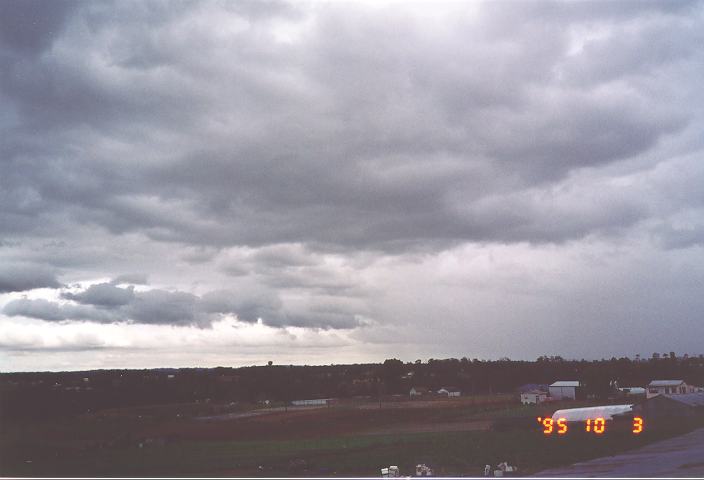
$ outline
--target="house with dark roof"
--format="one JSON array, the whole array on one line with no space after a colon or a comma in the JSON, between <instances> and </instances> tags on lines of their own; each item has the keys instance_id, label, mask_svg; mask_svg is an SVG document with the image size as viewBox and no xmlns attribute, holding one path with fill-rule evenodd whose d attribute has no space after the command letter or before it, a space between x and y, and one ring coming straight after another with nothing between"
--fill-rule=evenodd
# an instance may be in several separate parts
<instances>
[{"instance_id":1,"label":"house with dark roof","mask_svg":"<svg viewBox=\"0 0 704 480\"><path fill-rule=\"evenodd\" d=\"M520 400L523 405L536 404L542 403L547 401L548 396L546 391L536 390L525 391L520 394Z\"/></svg>"},{"instance_id":2,"label":"house with dark roof","mask_svg":"<svg viewBox=\"0 0 704 480\"><path fill-rule=\"evenodd\" d=\"M658 395L676 395L694 393L702 390L699 387L688 385L682 380L653 380L648 384L646 396L648 399Z\"/></svg>"},{"instance_id":3,"label":"house with dark roof","mask_svg":"<svg viewBox=\"0 0 704 480\"><path fill-rule=\"evenodd\" d=\"M548 385L544 384L528 383L529 384L524 384L520 386L516 389L518 393L525 393L534 391L538 391L545 392L547 395L548 389Z\"/></svg>"}]
</instances>

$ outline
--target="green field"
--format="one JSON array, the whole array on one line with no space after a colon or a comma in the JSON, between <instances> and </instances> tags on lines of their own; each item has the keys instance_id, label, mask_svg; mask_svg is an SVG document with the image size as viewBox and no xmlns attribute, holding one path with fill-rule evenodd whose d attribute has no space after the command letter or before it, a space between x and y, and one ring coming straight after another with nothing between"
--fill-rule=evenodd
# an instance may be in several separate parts
<instances>
[{"instance_id":1,"label":"green field","mask_svg":"<svg viewBox=\"0 0 704 480\"><path fill-rule=\"evenodd\" d=\"M400 466L402 475L412 474L416 463L426 463L434 467L437 475L481 475L485 464L495 465L503 460L519 467L522 474L529 474L550 467L616 453L641 446L649 442L674 435L679 431L646 432L639 437L624 433L601 437L546 438L538 431L446 432L397 435L360 435L302 440L213 442L209 441L168 443L164 445L129 446L122 448L59 448L50 445L26 444L3 445L0 473L5 476L230 476L246 475L285 476L347 475L378 476L380 468L391 464Z\"/></svg>"}]
</instances>

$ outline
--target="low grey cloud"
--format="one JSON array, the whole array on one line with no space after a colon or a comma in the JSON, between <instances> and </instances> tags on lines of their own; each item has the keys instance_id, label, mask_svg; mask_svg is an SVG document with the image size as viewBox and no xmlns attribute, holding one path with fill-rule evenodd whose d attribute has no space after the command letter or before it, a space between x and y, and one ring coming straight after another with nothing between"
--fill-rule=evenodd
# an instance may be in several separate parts
<instances>
[{"instance_id":1,"label":"low grey cloud","mask_svg":"<svg viewBox=\"0 0 704 480\"><path fill-rule=\"evenodd\" d=\"M110 283L94 284L82 292L76 293L66 292L62 294L63 298L74 301L78 303L110 308L128 304L135 300L134 287L122 288L117 287Z\"/></svg>"},{"instance_id":2,"label":"low grey cloud","mask_svg":"<svg viewBox=\"0 0 704 480\"><path fill-rule=\"evenodd\" d=\"M51 268L39 265L27 264L0 264L0 294L11 292L18 292L30 290L38 288L58 288L62 285L57 279L55 271Z\"/></svg>"},{"instance_id":3,"label":"low grey cloud","mask_svg":"<svg viewBox=\"0 0 704 480\"><path fill-rule=\"evenodd\" d=\"M198 325L203 326L209 323L208 319L201 316L197 306L199 298L192 294L185 292L172 292L161 290L150 290L136 295L134 299L127 307L125 312L127 317L138 323L169 324L174 325Z\"/></svg>"},{"instance_id":4,"label":"low grey cloud","mask_svg":"<svg viewBox=\"0 0 704 480\"><path fill-rule=\"evenodd\" d=\"M219 269L229 276L236 277L250 276L264 286L278 290L298 289L318 294L349 295L360 296L363 290L355 274L355 269L348 258L332 255L327 256L299 244L279 244L279 245L263 247L247 253L237 252L220 255Z\"/></svg>"},{"instance_id":5,"label":"low grey cloud","mask_svg":"<svg viewBox=\"0 0 704 480\"><path fill-rule=\"evenodd\" d=\"M114 285L124 284L141 285L148 285L148 275L143 273L129 273L119 275L112 279L110 283Z\"/></svg>"},{"instance_id":6,"label":"low grey cloud","mask_svg":"<svg viewBox=\"0 0 704 480\"><path fill-rule=\"evenodd\" d=\"M113 313L94 308L92 306L78 305L62 305L56 302L43 299L29 299L23 298L8 302L3 309L3 313L9 316L23 316L47 321L86 320L103 323L109 323L116 322L120 320L119 316Z\"/></svg>"},{"instance_id":7,"label":"low grey cloud","mask_svg":"<svg viewBox=\"0 0 704 480\"><path fill-rule=\"evenodd\" d=\"M207 293L202 298L203 309L209 313L230 313L237 312L238 318L241 320L252 323L256 322L260 318L264 319L268 322L279 318L279 312L282 307L282 302L278 296L269 291L260 289L248 292L244 295L238 295L233 292L229 292L224 290L220 290ZM277 319L274 323L278 323Z\"/></svg>"},{"instance_id":8,"label":"low grey cloud","mask_svg":"<svg viewBox=\"0 0 704 480\"><path fill-rule=\"evenodd\" d=\"M37 53L49 47L54 39L61 34L65 23L72 11L79 6L77 2L68 0L58 0L47 3L40 0L7 0L0 3L0 40L1 44L22 53Z\"/></svg>"},{"instance_id":9,"label":"low grey cloud","mask_svg":"<svg viewBox=\"0 0 704 480\"><path fill-rule=\"evenodd\" d=\"M209 327L224 315L234 315L242 322L255 323L261 320L264 324L276 327L293 326L315 328L354 328L360 324L347 304L334 306L315 302L304 311L287 308L278 296L270 290L262 289L239 292L221 290L209 292L201 296L181 291L171 291L156 289L136 291L133 286L122 288L109 283L93 284L78 293L63 292L60 297L71 302L61 303L44 299L18 299L9 301L1 312L9 316L21 316L53 322L74 320L93 321L101 323L130 323L160 325Z\"/></svg>"}]
</instances>

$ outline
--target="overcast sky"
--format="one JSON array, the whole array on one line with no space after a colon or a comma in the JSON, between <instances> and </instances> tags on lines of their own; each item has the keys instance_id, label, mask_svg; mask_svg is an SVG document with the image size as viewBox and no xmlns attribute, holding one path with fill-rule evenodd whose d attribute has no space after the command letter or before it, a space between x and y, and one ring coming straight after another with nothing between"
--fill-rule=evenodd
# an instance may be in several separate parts
<instances>
[{"instance_id":1,"label":"overcast sky","mask_svg":"<svg viewBox=\"0 0 704 480\"><path fill-rule=\"evenodd\" d=\"M544 354L588 359L659 352L704 353L704 3L679 1L645 2L338 3L257 1L135 2L0 1L0 363L2 371L237 365L266 363L320 364L457 357L532 359Z\"/></svg>"}]
</instances>

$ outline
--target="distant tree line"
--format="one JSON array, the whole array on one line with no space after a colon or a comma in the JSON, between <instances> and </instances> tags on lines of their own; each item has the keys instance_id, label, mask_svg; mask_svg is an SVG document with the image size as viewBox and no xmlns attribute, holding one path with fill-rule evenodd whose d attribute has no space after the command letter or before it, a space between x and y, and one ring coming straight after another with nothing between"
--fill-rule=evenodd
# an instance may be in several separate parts
<instances>
[{"instance_id":1,"label":"distant tree line","mask_svg":"<svg viewBox=\"0 0 704 480\"><path fill-rule=\"evenodd\" d=\"M396 359L389 359L380 364L364 364L317 366L292 366L272 365L236 368L124 370L103 370L83 372L0 373L0 420L34 418L38 419L117 408L179 403L210 402L217 403L270 401L284 403L297 399L320 398L384 397L392 395L407 395L412 386L421 386L436 390L444 386L455 386L465 395L515 392L520 385L531 383L548 384L558 380L581 380L586 386L586 393L604 398L613 391L614 380L620 386L644 386L653 379L682 379L690 384L704 386L704 356L678 357L673 354L654 355L646 360L633 360L624 357L591 361L542 356L535 361L513 361L506 358L495 361L463 358L435 359L405 363Z\"/></svg>"}]
</instances>

